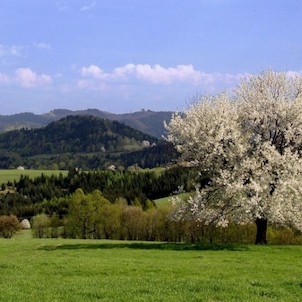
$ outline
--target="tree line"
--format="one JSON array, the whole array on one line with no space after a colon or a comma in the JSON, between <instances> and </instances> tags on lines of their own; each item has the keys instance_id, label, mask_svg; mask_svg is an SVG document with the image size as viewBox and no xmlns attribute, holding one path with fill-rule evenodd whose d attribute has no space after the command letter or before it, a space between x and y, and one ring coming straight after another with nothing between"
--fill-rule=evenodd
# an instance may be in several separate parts
<instances>
[{"instance_id":1,"label":"tree line","mask_svg":"<svg viewBox=\"0 0 302 302\"><path fill-rule=\"evenodd\" d=\"M74 167L78 167L85 170L105 169L111 165L115 165L120 170L126 169L131 166L137 165L141 168L151 168L164 166L174 161L179 156L173 145L166 142L159 142L158 144L148 148L125 152L113 152L109 149L107 153L102 151L86 153L74 153L50 154L34 156L22 156L14 151L4 152L0 155L0 169L13 169L19 166L23 166L30 169L43 170L68 170ZM92 144L92 146L92 151L94 148Z\"/></svg>"},{"instance_id":2,"label":"tree line","mask_svg":"<svg viewBox=\"0 0 302 302\"><path fill-rule=\"evenodd\" d=\"M61 174L48 176L43 174L40 176L32 179L28 176L21 176L19 180L2 184L2 190L6 194L0 194L0 215L4 215L13 214L19 217L30 217L40 213L51 215L56 212L60 217L66 215L69 206L66 197L74 193L77 189L81 188L85 194L97 190L101 191L104 197L113 203L120 198L124 198L129 205L140 203L144 210L148 201L167 196L178 190L181 185L185 191L192 191L197 181L202 183L206 177L202 177L193 169L181 167L173 167L166 169L160 173L152 171L143 171L139 172L127 171L116 171L102 170L85 172L77 169L71 169L66 177Z\"/></svg>"},{"instance_id":3,"label":"tree line","mask_svg":"<svg viewBox=\"0 0 302 302\"><path fill-rule=\"evenodd\" d=\"M125 199L120 198L113 203L106 199L100 191L96 190L91 193L85 194L82 189L77 189L68 199L69 206L67 215L62 218L55 214L48 216L44 214L35 215L31 220L34 237L43 238L54 238L61 237L65 238L94 239L133 240L153 241L176 242L194 242L228 244L235 243L250 244L254 241L255 225L250 223L245 225L240 225L232 223L227 227L217 227L215 224L209 225L194 220L178 221L171 219L173 212L173 205L157 208L152 202L148 202L143 210L139 202L129 205ZM269 228L269 237L270 243L281 244L302 244L302 235L288 228Z\"/></svg>"}]
</instances>

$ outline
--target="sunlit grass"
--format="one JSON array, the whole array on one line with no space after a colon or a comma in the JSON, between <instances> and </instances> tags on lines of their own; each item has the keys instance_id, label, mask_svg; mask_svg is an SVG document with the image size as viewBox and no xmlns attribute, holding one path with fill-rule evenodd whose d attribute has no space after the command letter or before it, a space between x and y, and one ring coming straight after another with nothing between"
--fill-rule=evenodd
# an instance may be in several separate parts
<instances>
[{"instance_id":1,"label":"sunlit grass","mask_svg":"<svg viewBox=\"0 0 302 302\"><path fill-rule=\"evenodd\" d=\"M9 169L5 170L1 169L0 172L0 184L5 183L9 181L19 180L21 175L27 175L31 178L37 177L41 175L42 173L47 176L54 175L52 174L57 175L60 173L64 174L62 175L67 175L68 171L50 170L26 170L28 169L23 170L13 169Z\"/></svg>"},{"instance_id":2,"label":"sunlit grass","mask_svg":"<svg viewBox=\"0 0 302 302\"><path fill-rule=\"evenodd\" d=\"M172 200L174 196L169 196L165 197L154 200L155 204L160 208L166 206L171 206L172 204ZM187 193L182 193L178 195L177 196L184 200L188 199L191 196L196 192L191 192L189 193L185 192Z\"/></svg>"},{"instance_id":3,"label":"sunlit grass","mask_svg":"<svg viewBox=\"0 0 302 302\"><path fill-rule=\"evenodd\" d=\"M32 239L27 231L21 236L17 236L10 240L0 239L0 301L302 301L302 273L301 246L252 246L175 244L117 241L49 239Z\"/></svg>"}]
</instances>

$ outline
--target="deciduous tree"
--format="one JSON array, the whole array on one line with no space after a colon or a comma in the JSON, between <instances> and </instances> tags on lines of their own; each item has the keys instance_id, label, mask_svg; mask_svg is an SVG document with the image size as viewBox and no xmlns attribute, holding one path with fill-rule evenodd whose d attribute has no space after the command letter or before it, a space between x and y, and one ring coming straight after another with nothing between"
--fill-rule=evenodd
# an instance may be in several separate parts
<instances>
[{"instance_id":1,"label":"deciduous tree","mask_svg":"<svg viewBox=\"0 0 302 302\"><path fill-rule=\"evenodd\" d=\"M289 75L269 70L258 75L249 77L243 80L235 90L232 97L224 93L211 97L205 96L193 104L182 114L175 114L168 126L168 140L175 144L182 155L182 159L189 161L199 167L201 172L207 171L210 178L208 185L202 189L197 188L196 196L191 198L185 203L179 201L179 206L174 215L174 219L194 219L207 224L216 224L226 227L231 220L242 224L253 220L257 226L256 244L265 244L267 223L290 226L302 231L302 190L300 185L302 172L301 148L302 140L302 77Z\"/></svg>"}]
</instances>

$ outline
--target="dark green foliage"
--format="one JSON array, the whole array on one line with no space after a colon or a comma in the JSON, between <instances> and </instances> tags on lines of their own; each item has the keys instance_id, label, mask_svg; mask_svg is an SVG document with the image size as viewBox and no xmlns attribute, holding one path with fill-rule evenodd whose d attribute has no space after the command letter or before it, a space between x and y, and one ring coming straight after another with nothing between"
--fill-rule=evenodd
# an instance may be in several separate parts
<instances>
[{"instance_id":1,"label":"dark green foliage","mask_svg":"<svg viewBox=\"0 0 302 302\"><path fill-rule=\"evenodd\" d=\"M227 228L218 228L212 225L206 225L192 221L172 221L169 215L173 209L172 206L157 208L151 199L168 195L175 191L182 185L184 190L191 191L194 183L205 184L207 180L206 175L201 176L192 168L176 167L165 170L160 175L153 172L107 171L99 171L83 172L77 169L71 169L65 178L62 174L49 176L43 175L32 179L27 176L22 176L19 181L8 183L4 186L12 193L0 194L0 215L5 215L6 219L0 218L0 236L10 237L13 233L9 232L1 233L1 226L5 224L11 213L17 215L20 219L35 216L32 221L33 233L36 237L59 237L107 239L144 240L153 241L225 243L252 243L255 235L255 224L243 225L230 224ZM301 233L296 233L289 229L268 227L268 242L276 244L302 244L302 239ZM19 229L19 221L15 218L15 225Z\"/></svg>"},{"instance_id":2,"label":"dark green foliage","mask_svg":"<svg viewBox=\"0 0 302 302\"><path fill-rule=\"evenodd\" d=\"M161 142L155 146L132 152L128 153L124 153L119 156L119 163L127 167L135 164L142 168L151 168L159 166L165 166L166 164L179 157L179 155L174 147L169 143L165 142Z\"/></svg>"},{"instance_id":3,"label":"dark green foliage","mask_svg":"<svg viewBox=\"0 0 302 302\"><path fill-rule=\"evenodd\" d=\"M77 169L71 169L65 178L62 174L49 176L42 175L32 179L27 176L21 176L20 180L13 185L5 185L14 193L0 194L0 215L7 215L12 213L20 217L27 218L43 212L43 213L51 215L55 213L61 217L66 215L68 210L68 199L65 198L80 188L86 193L90 193L96 190L101 191L104 197L113 203L122 196L129 205L135 205L139 199L140 206L144 209L149 209L151 200L166 196L171 194L184 184L184 190L191 191L194 187L193 185L196 180L197 175L197 171L187 168L179 167L174 167L166 170L158 176L155 172L112 171L106 170L84 172Z\"/></svg>"},{"instance_id":4,"label":"dark green foliage","mask_svg":"<svg viewBox=\"0 0 302 302\"><path fill-rule=\"evenodd\" d=\"M4 169L15 168L21 165L33 169L68 169L74 167L79 167L84 170L103 168L112 164L126 167L137 164L143 168L148 167L154 167L167 164L177 157L177 153L172 145L163 142L154 137L129 127L116 121L111 121L89 116L70 116L52 123L43 128L35 129L23 129L0 134L0 168ZM153 146L145 148L141 142L147 140Z\"/></svg>"},{"instance_id":5,"label":"dark green foliage","mask_svg":"<svg viewBox=\"0 0 302 302\"><path fill-rule=\"evenodd\" d=\"M111 148L113 152L123 151L125 147L131 145L134 149L141 144L141 140L149 140L156 143L157 139L120 123L116 121L105 120L90 116L69 116L42 128L29 130L25 129L7 132L0 135L0 150L8 152L14 152L22 156L30 156L44 154L76 153L81 152L97 152L104 148L106 150Z\"/></svg>"}]
</instances>

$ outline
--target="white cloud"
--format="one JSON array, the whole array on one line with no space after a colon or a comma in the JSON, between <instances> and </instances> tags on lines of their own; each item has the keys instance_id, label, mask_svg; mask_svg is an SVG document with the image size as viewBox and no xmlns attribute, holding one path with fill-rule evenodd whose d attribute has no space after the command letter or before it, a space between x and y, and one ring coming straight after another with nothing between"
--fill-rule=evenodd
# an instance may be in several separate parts
<instances>
[{"instance_id":1,"label":"white cloud","mask_svg":"<svg viewBox=\"0 0 302 302\"><path fill-rule=\"evenodd\" d=\"M0 59L1 57L12 56L23 56L22 51L23 47L14 45L10 46L5 46L7 45L0 44Z\"/></svg>"},{"instance_id":2,"label":"white cloud","mask_svg":"<svg viewBox=\"0 0 302 302\"><path fill-rule=\"evenodd\" d=\"M174 67L165 68L157 64L153 66L146 64L144 65L136 65L136 76L141 79L157 84L161 83L166 84L170 84L174 82L185 82L189 81L195 84L199 84L202 79L202 73L194 69L193 65L178 65Z\"/></svg>"},{"instance_id":3,"label":"white cloud","mask_svg":"<svg viewBox=\"0 0 302 302\"><path fill-rule=\"evenodd\" d=\"M127 76L128 75L135 73L136 67L138 65L135 65L131 63L125 65L124 66L115 68L112 73L113 77L123 78Z\"/></svg>"},{"instance_id":4,"label":"white cloud","mask_svg":"<svg viewBox=\"0 0 302 302\"><path fill-rule=\"evenodd\" d=\"M31 68L20 68L16 70L16 81L23 87L28 88L33 87L46 85L51 84L52 80L50 76L45 74L38 74L30 69Z\"/></svg>"},{"instance_id":5,"label":"white cloud","mask_svg":"<svg viewBox=\"0 0 302 302\"><path fill-rule=\"evenodd\" d=\"M174 67L170 67L166 68L158 64L152 66L148 64L133 64L131 63L114 69L108 73L96 65L91 65L88 67L81 68L81 74L83 78L79 82L79 87L84 88L92 87L94 84L97 85L102 81L107 81L111 82L118 81L123 81L140 80L152 84L171 85L177 83L185 83L194 86L212 86L219 83L231 84L237 82L244 75L240 74L207 73L195 69L193 65L178 65Z\"/></svg>"},{"instance_id":6,"label":"white cloud","mask_svg":"<svg viewBox=\"0 0 302 302\"><path fill-rule=\"evenodd\" d=\"M90 4L82 6L80 10L83 11L91 10L96 4L96 2L94 1L90 3Z\"/></svg>"},{"instance_id":7,"label":"white cloud","mask_svg":"<svg viewBox=\"0 0 302 302\"><path fill-rule=\"evenodd\" d=\"M34 47L35 47L42 50L51 50L52 48L51 44L43 42L36 42L38 43L33 43Z\"/></svg>"},{"instance_id":8,"label":"white cloud","mask_svg":"<svg viewBox=\"0 0 302 302\"><path fill-rule=\"evenodd\" d=\"M92 77L98 79L106 77L106 74L104 74L103 70L97 66L95 65L91 65L88 67L83 67L81 70L81 75L84 77Z\"/></svg>"}]
</instances>

